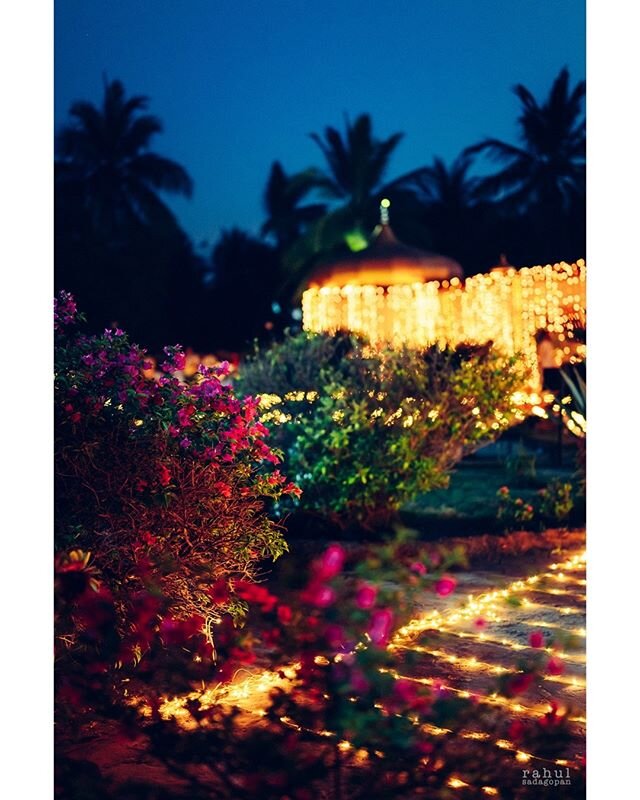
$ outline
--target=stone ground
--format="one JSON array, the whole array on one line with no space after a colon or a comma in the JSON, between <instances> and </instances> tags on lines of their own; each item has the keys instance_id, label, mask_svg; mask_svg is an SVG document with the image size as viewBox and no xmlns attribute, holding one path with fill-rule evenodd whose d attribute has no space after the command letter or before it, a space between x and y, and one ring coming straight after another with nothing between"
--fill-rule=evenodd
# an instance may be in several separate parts
<instances>
[{"instance_id":1,"label":"stone ground","mask_svg":"<svg viewBox=\"0 0 640 800\"><path fill-rule=\"evenodd\" d=\"M429 592L424 609L417 609L414 621L395 638L403 662L398 674L462 696L476 695L479 700L505 707L514 718L541 717L553 702L569 710L573 736L569 752L561 754L568 763L584 752L585 716L585 621L586 565L584 561L584 533L572 534L569 549L552 554L540 552L508 559L492 570L474 569L456 574L457 586L453 594L441 599ZM62 771L69 770L86 782L87 793L73 796L99 800L113 796L107 787L131 781L143 781L147 788L117 796L122 800L132 797L160 800L186 788L186 784L145 754L145 741L126 741L105 726L57 749ZM518 661L536 655L545 662L553 655L563 663L560 675L547 675L516 697L507 700L494 693L500 676L518 669ZM531 648L528 636L535 630L544 635L544 648ZM511 750L520 761L526 757L514 743L498 739L496 745Z\"/></svg>"},{"instance_id":2,"label":"stone ground","mask_svg":"<svg viewBox=\"0 0 640 800\"><path fill-rule=\"evenodd\" d=\"M429 609L398 635L398 648L409 663L398 671L401 676L425 682L463 696L477 696L479 700L505 707L514 718L540 718L556 703L560 711L567 710L573 736L572 752L567 753L567 758L584 753L586 666L585 639L586 587L586 566L583 547L577 548L557 555L537 556L534 560L516 559L500 572L478 571L457 573L458 584L455 593L439 600L438 607L433 611L434 596L428 596ZM507 699L495 694L499 678L519 669L519 664L531 658L538 658L544 668L551 658L560 663L561 674L547 674L514 698ZM530 643L531 632L540 632L543 637L543 648L533 648Z\"/></svg>"}]
</instances>

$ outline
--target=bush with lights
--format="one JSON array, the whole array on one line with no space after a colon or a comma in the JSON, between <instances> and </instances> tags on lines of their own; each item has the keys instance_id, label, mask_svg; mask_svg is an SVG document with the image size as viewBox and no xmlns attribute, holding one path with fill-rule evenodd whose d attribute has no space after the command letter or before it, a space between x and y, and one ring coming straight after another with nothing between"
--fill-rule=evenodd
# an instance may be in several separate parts
<instances>
[{"instance_id":1,"label":"bush with lights","mask_svg":"<svg viewBox=\"0 0 640 800\"><path fill-rule=\"evenodd\" d=\"M496 438L516 417L511 394L522 385L523 377L517 358L500 355L491 345L459 345L455 348L434 346L422 351L414 349L376 350L355 335L340 333L334 335L301 333L257 353L241 367L238 382L239 392L261 397L261 420L271 429L273 440L284 452L288 471L303 491L301 506L330 515L341 523L386 521L404 503L422 492L447 485L450 468L463 457Z\"/></svg>"}]
</instances>

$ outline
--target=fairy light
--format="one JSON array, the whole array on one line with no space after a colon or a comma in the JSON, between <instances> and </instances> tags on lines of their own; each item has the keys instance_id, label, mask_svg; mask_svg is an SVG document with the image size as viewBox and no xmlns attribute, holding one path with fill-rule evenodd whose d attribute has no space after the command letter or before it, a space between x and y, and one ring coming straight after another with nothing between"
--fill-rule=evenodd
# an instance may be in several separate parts
<instances>
[{"instance_id":1,"label":"fairy light","mask_svg":"<svg viewBox=\"0 0 640 800\"><path fill-rule=\"evenodd\" d=\"M464 341L484 342L490 339L506 354L520 353L525 364L537 375L537 350L534 335L541 327L556 336L561 345L556 354L557 363L580 361L585 357L585 346L575 339L576 324L584 326L586 318L586 264L581 258L574 264L562 263L474 275L462 284L457 277L447 281L410 282L410 278L400 272L398 280L390 286L363 283L350 283L345 275L346 285L310 286L302 295L303 328L308 331L329 332L345 329L365 335L374 346L382 345L423 347L435 343L455 345ZM569 416L570 425L582 430L583 419ZM369 280L376 280L378 276L372 270Z\"/></svg>"},{"instance_id":2,"label":"fairy light","mask_svg":"<svg viewBox=\"0 0 640 800\"><path fill-rule=\"evenodd\" d=\"M545 572L511 582L508 586L475 596L471 594L462 608L442 612L435 610L412 621L397 633L388 649L406 649L427 653L455 665L457 669L502 674L513 670L505 666L481 661L474 657L458 656L442 648L432 649L415 645L412 640L423 630L433 630L495 644L518 652L529 647L511 639L490 637L486 634L451 630L456 626L477 618L480 613L486 618L500 618L496 610L512 597L528 591L544 591L535 584L551 579L565 585L572 582L585 586L587 582L575 575L585 569L586 554L581 552L568 557L565 561L549 565ZM164 718L172 717L186 728L195 726L187 709L189 700L197 699L203 709L216 704L236 707L256 717L265 717L271 693L276 689L291 691L301 663L293 663L277 669L253 673L240 668L231 682L180 697L164 698L159 710ZM506 752L511 752L517 762L526 763L531 760L562 765L573 765L568 759L548 759L519 750L515 744L505 739L494 739L487 731L458 731L463 738L485 741ZM517 701L494 692L488 695L472 692L477 700L526 717L537 718L553 709L547 704L524 705ZM432 678L419 678L401 674L398 670L380 668L397 680L405 680L451 692L462 698L471 698L471 692ZM570 690L583 690L585 680L575 675L546 675L544 679L564 685ZM283 725L324 737L336 737L332 731L305 729L290 717L280 717ZM448 729L423 724L423 729L432 735L445 735L454 733ZM527 620L522 624L545 628L563 628L557 624ZM469 784L452 775L450 788L463 788ZM342 740L336 744L340 750L346 752L354 748L350 742ZM359 750L353 754L359 762L365 761L369 756L368 752ZM324 656L316 656L315 663L327 666L332 662ZM493 787L481 787L484 794L497 796L498 790ZM567 720L584 725L585 717L573 715ZM567 631L579 636L585 636L584 627ZM564 607L561 612L579 613L579 609ZM564 660L571 660L570 654L555 653ZM342 654L337 654L333 661L342 660ZM527 607L547 607L531 603Z\"/></svg>"}]
</instances>

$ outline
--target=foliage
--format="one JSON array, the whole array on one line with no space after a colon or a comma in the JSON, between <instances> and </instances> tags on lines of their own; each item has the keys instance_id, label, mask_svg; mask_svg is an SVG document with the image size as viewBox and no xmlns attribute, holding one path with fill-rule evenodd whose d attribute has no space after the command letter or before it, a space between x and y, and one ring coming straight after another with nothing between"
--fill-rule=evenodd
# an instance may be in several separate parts
<instances>
[{"instance_id":1,"label":"foliage","mask_svg":"<svg viewBox=\"0 0 640 800\"><path fill-rule=\"evenodd\" d=\"M332 545L312 563L294 595L284 600L263 586L237 581L231 589L250 604L248 626L239 630L227 615L215 629L216 664L204 639L196 634L198 620L173 620L169 597L143 594L132 614L131 635L143 640L146 656L134 667L128 662L116 670L112 662L125 641L113 635L109 620L116 610L101 577L78 552L59 559L56 568L58 631L75 630L76 644L71 652L64 635L57 637L59 720L71 731L86 712L116 719L126 737L146 742L146 759L156 759L189 781L189 796L198 800L215 796L226 800L339 798L450 797L450 783L454 776L474 786L491 785L514 790L521 771L513 769L513 755L495 746L493 739L506 737L531 753L561 753L568 736L566 716L556 709L539 719L515 723L498 709L451 693L445 688L413 682L397 675L409 655L391 646L394 632L415 614L415 603L429 591L445 596L455 589L455 580L448 572L460 558L459 554L424 549L419 555L402 538L351 564L341 546ZM535 679L558 665L540 649L489 688L508 697L524 694ZM276 670L263 673L255 663L265 645ZM459 737L461 731L491 730L488 739ZM240 667L245 673L231 680ZM254 677L246 672L253 663Z\"/></svg>"},{"instance_id":2,"label":"foliage","mask_svg":"<svg viewBox=\"0 0 640 800\"><path fill-rule=\"evenodd\" d=\"M483 152L505 165L501 171L482 180L482 188L519 210L551 204L556 211L566 211L577 197L585 195L585 177L586 138L583 105L586 90L585 81L579 81L573 89L569 89L569 72L565 67L558 75L545 102L539 104L527 88L519 84L513 89L521 104L521 114L518 120L520 147L496 139L488 138L465 150L469 154Z\"/></svg>"},{"instance_id":3,"label":"foliage","mask_svg":"<svg viewBox=\"0 0 640 800\"><path fill-rule=\"evenodd\" d=\"M264 203L267 219L261 229L261 234L272 236L275 240L279 250L284 250L298 238L303 230L326 212L326 205L317 203L301 206L300 204L316 185L318 177L317 170L310 169L291 175L286 174L280 162L275 161L272 165L264 196Z\"/></svg>"},{"instance_id":4,"label":"foliage","mask_svg":"<svg viewBox=\"0 0 640 800\"><path fill-rule=\"evenodd\" d=\"M547 525L565 522L574 508L574 488L572 484L556 478L545 487L538 491L537 495L529 503L521 497L514 497L507 486L500 487L497 494L499 502L497 516L505 525L507 530L520 526L529 527L532 522L542 527Z\"/></svg>"},{"instance_id":5,"label":"foliage","mask_svg":"<svg viewBox=\"0 0 640 800\"><path fill-rule=\"evenodd\" d=\"M265 323L273 322L272 304L277 298L278 286L281 281L278 258L274 248L237 228L223 231L211 252L212 283L204 296L210 319L208 324L212 335L219 346L236 352L246 349L255 338L266 335Z\"/></svg>"},{"instance_id":6,"label":"foliage","mask_svg":"<svg viewBox=\"0 0 640 800\"><path fill-rule=\"evenodd\" d=\"M566 482L559 480L555 480L551 482L539 492L539 513L543 520L551 522L562 522L566 520L573 509L574 505L574 487L570 482Z\"/></svg>"},{"instance_id":7,"label":"foliage","mask_svg":"<svg viewBox=\"0 0 640 800\"><path fill-rule=\"evenodd\" d=\"M168 337L189 335L191 346L199 336L199 315L193 312L202 283L202 264L164 199L167 194L191 196L194 182L181 165L153 150L154 139L164 129L159 118L147 113L148 97L127 94L120 80L105 82L103 101L99 106L83 100L71 104L68 123L57 132L55 174L55 287L71 290L97 325L109 325L115 320L148 345L160 348Z\"/></svg>"},{"instance_id":8,"label":"foliage","mask_svg":"<svg viewBox=\"0 0 640 800\"><path fill-rule=\"evenodd\" d=\"M536 458L535 454L529 453L523 448L519 447L516 452L505 459L505 469L510 481L513 480L518 483L526 485L535 480L536 476Z\"/></svg>"},{"instance_id":9,"label":"foliage","mask_svg":"<svg viewBox=\"0 0 640 800\"><path fill-rule=\"evenodd\" d=\"M257 401L251 398L238 400L223 379L227 368L201 368L196 381L186 386L171 374L183 366L185 357L178 345L165 348L166 360L161 366L164 375L157 380L146 377L146 354L119 329L106 329L102 335L88 336L79 330L75 300L63 291L56 300L55 393L56 549L78 549L92 553L115 596L121 591L131 598L140 589L165 592L185 616L198 614L210 622L218 611L206 588L211 581L255 577L261 559L276 558L287 549L280 528L267 517L267 504L280 499L284 493L299 491L274 467L281 458L265 442L266 428L257 420Z\"/></svg>"},{"instance_id":10,"label":"foliage","mask_svg":"<svg viewBox=\"0 0 640 800\"><path fill-rule=\"evenodd\" d=\"M497 494L499 502L497 516L498 519L504 522L506 528L508 529L514 525L525 525L533 520L535 515L535 510L533 505L524 501L522 497L513 497L508 487L504 486L499 489Z\"/></svg>"},{"instance_id":11,"label":"foliage","mask_svg":"<svg viewBox=\"0 0 640 800\"><path fill-rule=\"evenodd\" d=\"M262 396L263 422L272 429L273 440L285 451L287 467L303 490L302 506L368 524L377 515L393 512L420 492L446 485L448 470L462 457L495 438L512 421L512 393L522 378L515 358L504 358L488 346L461 345L454 349L433 346L422 352L409 349L376 351L354 336L301 333L256 353L240 370L239 391Z\"/></svg>"},{"instance_id":12,"label":"foliage","mask_svg":"<svg viewBox=\"0 0 640 800\"><path fill-rule=\"evenodd\" d=\"M560 369L560 373L565 388L568 392L567 398L560 398L561 413L563 421L572 434L580 439L585 439L587 427L586 415L587 411L586 390L586 381L577 367L567 365Z\"/></svg>"}]
</instances>

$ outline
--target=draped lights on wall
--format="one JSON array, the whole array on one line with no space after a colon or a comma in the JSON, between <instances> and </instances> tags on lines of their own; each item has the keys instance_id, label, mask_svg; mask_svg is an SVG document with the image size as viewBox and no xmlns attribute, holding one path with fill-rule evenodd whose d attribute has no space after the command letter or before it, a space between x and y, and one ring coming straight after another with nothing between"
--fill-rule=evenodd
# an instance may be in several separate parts
<instances>
[{"instance_id":1,"label":"draped lights on wall","mask_svg":"<svg viewBox=\"0 0 640 800\"><path fill-rule=\"evenodd\" d=\"M436 342L455 345L464 341L482 343L490 339L507 354L520 353L533 370L537 364L535 332L546 328L557 343L556 357L559 363L580 361L585 355L585 345L575 334L586 324L586 266L583 259L572 264L564 263L520 269L505 268L470 277L464 283L455 277L450 280L394 285L386 287L371 285L323 286L306 289L302 298L303 326L306 331L332 332L343 329L363 334L375 345L409 346L422 347Z\"/></svg>"}]
</instances>

